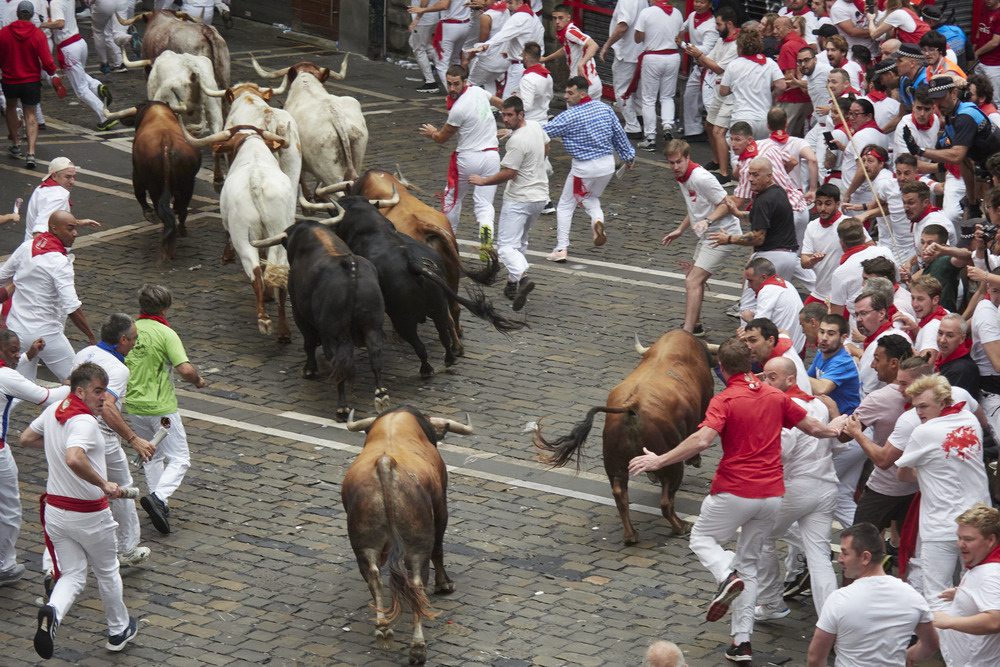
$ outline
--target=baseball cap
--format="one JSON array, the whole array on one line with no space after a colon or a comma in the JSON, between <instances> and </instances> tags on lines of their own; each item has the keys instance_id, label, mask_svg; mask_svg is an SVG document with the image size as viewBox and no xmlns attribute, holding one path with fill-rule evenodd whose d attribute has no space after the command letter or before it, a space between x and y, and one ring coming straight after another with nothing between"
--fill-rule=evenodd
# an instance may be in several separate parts
<instances>
[{"instance_id":1,"label":"baseball cap","mask_svg":"<svg viewBox=\"0 0 1000 667\"><path fill-rule=\"evenodd\" d=\"M939 77L934 77L931 81L928 90L928 94L930 98L937 99L945 97L950 91L952 89L956 87L953 79L948 76L941 76Z\"/></svg>"},{"instance_id":2,"label":"baseball cap","mask_svg":"<svg viewBox=\"0 0 1000 667\"><path fill-rule=\"evenodd\" d=\"M882 59L874 68L873 71L873 76L878 76L885 73L890 72L896 69L896 60L891 57Z\"/></svg>"},{"instance_id":3,"label":"baseball cap","mask_svg":"<svg viewBox=\"0 0 1000 667\"><path fill-rule=\"evenodd\" d=\"M61 171L76 166L66 157L57 157L52 160L49 165L48 171L45 178L47 178Z\"/></svg>"},{"instance_id":4,"label":"baseball cap","mask_svg":"<svg viewBox=\"0 0 1000 667\"><path fill-rule=\"evenodd\" d=\"M921 49L917 44L903 43L893 55L897 59L905 57L923 60L923 55Z\"/></svg>"},{"instance_id":5,"label":"baseball cap","mask_svg":"<svg viewBox=\"0 0 1000 667\"><path fill-rule=\"evenodd\" d=\"M18 15L22 14L26 14L30 15L34 14L35 9L33 3L28 0L23 0L17 4L16 12Z\"/></svg>"},{"instance_id":6,"label":"baseball cap","mask_svg":"<svg viewBox=\"0 0 1000 667\"><path fill-rule=\"evenodd\" d=\"M824 24L817 29L811 32L812 34L826 38L839 34L838 29L834 25L830 24Z\"/></svg>"}]
</instances>

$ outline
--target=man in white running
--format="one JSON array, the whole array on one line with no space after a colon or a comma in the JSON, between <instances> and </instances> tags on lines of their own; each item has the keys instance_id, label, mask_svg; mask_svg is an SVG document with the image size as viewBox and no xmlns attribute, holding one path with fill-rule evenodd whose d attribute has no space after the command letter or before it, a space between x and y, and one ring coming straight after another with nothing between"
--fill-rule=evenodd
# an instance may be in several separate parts
<instances>
[{"instance_id":1,"label":"man in white running","mask_svg":"<svg viewBox=\"0 0 1000 667\"><path fill-rule=\"evenodd\" d=\"M25 210L25 232L24 241L29 241L38 235L47 231L50 216L56 211L71 211L72 204L70 196L77 174L75 165L66 157L57 157L50 162L47 175L39 186L32 192ZM99 223L90 219L76 220L79 225L99 227Z\"/></svg>"},{"instance_id":2,"label":"man in white running","mask_svg":"<svg viewBox=\"0 0 1000 667\"><path fill-rule=\"evenodd\" d=\"M628 99L623 97L633 78L639 56L643 49L641 44L636 43L634 39L635 26L640 12L648 6L648 0L619 0L615 5L614 12L611 18L609 38L602 47L599 53L600 60L604 63L607 50L613 47L612 78L616 104L621 112L625 123L625 131L631 137L640 134L642 129L637 116L641 111L641 102L636 95Z\"/></svg>"},{"instance_id":3,"label":"man in white running","mask_svg":"<svg viewBox=\"0 0 1000 667\"><path fill-rule=\"evenodd\" d=\"M592 38L581 31L572 21L572 10L569 6L560 4L554 8L552 14L553 22L557 30L556 36L561 46L560 49L542 59L543 63L558 58L565 57L569 71L570 76L582 76L589 82L588 93L593 99L602 99L602 83L597 73L594 58L598 51L598 45Z\"/></svg>"},{"instance_id":4,"label":"man in white running","mask_svg":"<svg viewBox=\"0 0 1000 667\"><path fill-rule=\"evenodd\" d=\"M704 80L708 73L695 61L690 67L684 93L683 113L684 133L686 137L695 137L705 132L703 124L703 112L711 104L714 91L711 86L703 86ZM688 36L687 43L705 54L711 52L719 38L719 33L712 12L712 0L696 0L693 4L693 8L685 21L684 27ZM709 95L707 99L703 96L707 90Z\"/></svg>"},{"instance_id":5,"label":"man in white running","mask_svg":"<svg viewBox=\"0 0 1000 667\"><path fill-rule=\"evenodd\" d=\"M642 11L636 25L635 40L642 43L644 50L638 59L637 74L640 78L644 140L636 145L639 149L650 151L655 150L656 138L656 105L658 100L660 107L660 123L665 141L673 139L676 110L674 100L681 59L677 46L677 39L683 29L683 16L666 0L659 0L650 7Z\"/></svg>"},{"instance_id":6,"label":"man in white running","mask_svg":"<svg viewBox=\"0 0 1000 667\"><path fill-rule=\"evenodd\" d=\"M437 13L439 19L435 27L432 40L433 47L437 56L436 67L439 79L443 82L450 66L459 63L462 48L470 28L471 13L470 9L463 0L441 0L426 7L416 6L410 6L407 11L412 14L419 16L430 13Z\"/></svg>"},{"instance_id":7,"label":"man in white running","mask_svg":"<svg viewBox=\"0 0 1000 667\"><path fill-rule=\"evenodd\" d=\"M424 80L423 84L417 88L417 92L424 93L438 93L439 89L435 75L435 69L436 55L432 43L432 39L438 20L438 15L435 11L414 16L408 28L410 33L408 42L412 50ZM423 8L428 6L430 0L411 0L411 5Z\"/></svg>"},{"instance_id":8,"label":"man in white running","mask_svg":"<svg viewBox=\"0 0 1000 667\"><path fill-rule=\"evenodd\" d=\"M507 0L507 5L510 16L499 31L484 42L477 44L469 50L470 53L485 51L495 45L500 46L500 55L508 60L505 90L517 90L524 68L520 56L526 43L533 42L544 46L544 32L530 5L522 0Z\"/></svg>"}]
</instances>

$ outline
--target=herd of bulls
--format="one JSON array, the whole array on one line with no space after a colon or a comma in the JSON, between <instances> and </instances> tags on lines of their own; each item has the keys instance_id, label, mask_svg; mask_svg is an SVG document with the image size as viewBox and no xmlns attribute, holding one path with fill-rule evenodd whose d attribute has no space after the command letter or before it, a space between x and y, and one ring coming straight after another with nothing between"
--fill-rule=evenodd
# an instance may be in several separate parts
<instances>
[{"instance_id":1,"label":"herd of bulls","mask_svg":"<svg viewBox=\"0 0 1000 667\"><path fill-rule=\"evenodd\" d=\"M321 346L338 391L336 417L352 430L368 431L364 448L345 476L342 491L350 541L376 607L376 638L382 646L393 637L388 625L405 601L411 608L414 628L409 657L411 664L427 659L421 619L431 617L424 588L433 561L436 594L455 590L443 567L447 472L436 443L447 432L471 434L472 425L428 417L411 408L389 409L389 392L382 375L383 322L387 314L395 331L418 354L422 378L434 373L416 326L430 318L451 366L462 353L461 306L506 334L528 325L500 315L478 286L467 288L468 297L458 294L462 275L480 285L491 285L501 269L494 250L482 249L483 265L471 269L462 260L448 218L410 194L402 174L363 169L369 133L357 99L327 94L323 82L346 77L347 57L338 72L306 62L272 72L252 61L258 76L282 80L278 88L248 83L230 84L229 52L218 31L172 11L154 11L134 18L146 22L142 60L125 64L146 69L148 100L132 108L106 114L110 119L134 116L133 187L147 221L162 223L160 262L174 259L177 235L185 235L185 222L204 148L210 146L215 158L214 179L227 238L222 263L239 259L255 293L259 331L287 344L292 339L284 308L287 295L305 346L304 378L317 378L316 348ZM604 435L605 464L629 544L638 541L628 517L628 461L645 447L658 453L675 447L701 420L713 389L705 345L687 333L675 330L647 349L637 370L609 395L608 405L594 408L572 433L551 443L535 437L547 463L562 466L578 453L599 410L607 413ZM352 379L354 347L366 347L373 374L376 417L355 421L347 401L345 384ZM673 498L683 475L683 464L660 470L663 514L679 534L686 529L673 511ZM391 603L384 604L379 567L389 562ZM278 324L273 326L264 302L273 291L278 304ZM282 108L271 107L272 98L287 94ZM299 205L310 217L296 217Z\"/></svg>"}]
</instances>

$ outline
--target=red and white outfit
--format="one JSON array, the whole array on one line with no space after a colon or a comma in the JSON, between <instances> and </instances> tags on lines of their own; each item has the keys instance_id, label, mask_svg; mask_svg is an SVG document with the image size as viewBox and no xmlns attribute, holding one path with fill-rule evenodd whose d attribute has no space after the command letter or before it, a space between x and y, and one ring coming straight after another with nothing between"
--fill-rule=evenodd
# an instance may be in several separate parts
<instances>
[{"instance_id":1,"label":"red and white outfit","mask_svg":"<svg viewBox=\"0 0 1000 667\"><path fill-rule=\"evenodd\" d=\"M549 70L539 63L524 70L522 77L516 90L512 90L510 94L516 94L521 98L524 109L525 119L534 121L542 124L548 121L548 113L554 93L553 86L553 78Z\"/></svg>"},{"instance_id":2,"label":"red and white outfit","mask_svg":"<svg viewBox=\"0 0 1000 667\"><path fill-rule=\"evenodd\" d=\"M470 85L479 86L504 98L506 85L507 72L509 65L508 59L502 56L503 44L496 42L492 42L486 51L476 54L471 63L468 79ZM507 9L506 2L496 2L484 11L482 15L490 18L490 32L488 39L493 38L500 30L510 15ZM521 54L516 54L519 59Z\"/></svg>"},{"instance_id":3,"label":"red and white outfit","mask_svg":"<svg viewBox=\"0 0 1000 667\"><path fill-rule=\"evenodd\" d=\"M913 344L913 349L919 354L926 350L939 351L936 338L942 317L950 313L945 308L938 306L931 314L917 322L919 328Z\"/></svg>"},{"instance_id":4,"label":"red and white outfit","mask_svg":"<svg viewBox=\"0 0 1000 667\"><path fill-rule=\"evenodd\" d=\"M1000 34L1000 9L990 11L984 4L979 6L979 20L973 31L971 37L973 49L977 49L993 39L994 35ZM994 91L1000 90L1000 47L997 47L979 57L979 68L991 81Z\"/></svg>"},{"instance_id":5,"label":"red and white outfit","mask_svg":"<svg viewBox=\"0 0 1000 667\"><path fill-rule=\"evenodd\" d=\"M790 135L784 131L771 131L768 137L757 142L758 147L763 148L769 145L773 145L786 156L794 159L798 162L798 166L790 171L785 170L792 184L798 191L803 192L807 189L802 184L802 172L806 161L802 154L803 150L810 147L805 139ZM795 215L796 238L801 248L805 232L809 220L808 207L800 210L793 207Z\"/></svg>"},{"instance_id":6,"label":"red and white outfit","mask_svg":"<svg viewBox=\"0 0 1000 667\"><path fill-rule=\"evenodd\" d=\"M705 87L702 80L711 72L692 62L685 87L683 108L684 122L684 135L697 135L704 132L703 121L703 112L711 103L714 96L714 89L709 85L709 96L705 98ZM692 11L685 20L684 27L688 34L688 42L707 55L714 47L719 38L714 18L711 11L700 14Z\"/></svg>"},{"instance_id":7,"label":"red and white outfit","mask_svg":"<svg viewBox=\"0 0 1000 667\"><path fill-rule=\"evenodd\" d=\"M812 268L816 277L815 282L806 303L814 302L823 303L830 297L833 273L840 265L840 259L843 254L843 250L837 231L837 226L843 218L839 211L835 211L831 219L827 220L817 218L808 223L802 243L801 255L810 255L816 253L825 253L825 257Z\"/></svg>"},{"instance_id":8,"label":"red and white outfit","mask_svg":"<svg viewBox=\"0 0 1000 667\"><path fill-rule=\"evenodd\" d=\"M989 611L1000 610L1000 551L995 549L980 564L966 570L957 589L953 600L945 610L949 615L957 617L968 617ZM961 665L969 667L989 667L1000 664L1000 634L994 633L982 635L965 633L954 630L938 630L942 654L948 665Z\"/></svg>"},{"instance_id":9,"label":"red and white outfit","mask_svg":"<svg viewBox=\"0 0 1000 667\"><path fill-rule=\"evenodd\" d=\"M82 305L75 289L75 278L72 260L62 242L48 231L21 244L0 268L0 285L13 281L16 289L6 323L8 328L16 333L25 347L40 337L45 339L45 347L33 360L19 363L17 371L31 381L35 380L39 358L43 361L52 373L61 381L68 377L72 369L73 349L64 333L66 317Z\"/></svg>"},{"instance_id":10,"label":"red and white outfit","mask_svg":"<svg viewBox=\"0 0 1000 667\"><path fill-rule=\"evenodd\" d=\"M48 219L55 211L71 211L72 203L70 199L70 191L60 185L52 177L47 177L32 193L25 210L25 232L24 241L30 241L36 234L48 231Z\"/></svg>"},{"instance_id":11,"label":"red and white outfit","mask_svg":"<svg viewBox=\"0 0 1000 667\"><path fill-rule=\"evenodd\" d=\"M124 25L115 18L116 13L125 18L133 18L135 9L135 2L131 0L94 0L90 7L95 49L101 63L105 63L113 68L122 66L123 62L121 46L129 42L130 38ZM211 26L211 14L208 14L208 20L202 22Z\"/></svg>"},{"instance_id":12,"label":"red and white outfit","mask_svg":"<svg viewBox=\"0 0 1000 667\"><path fill-rule=\"evenodd\" d=\"M881 130L874 119L853 132L853 141L847 141L844 148L842 166L842 179L843 183L842 192L846 192L851 185L859 169L864 169L860 165L860 151L870 144L875 144L887 150L889 146L889 139ZM851 195L850 203L858 203L867 204L874 200L874 196L863 174L862 175L860 184Z\"/></svg>"},{"instance_id":13,"label":"red and white outfit","mask_svg":"<svg viewBox=\"0 0 1000 667\"><path fill-rule=\"evenodd\" d=\"M862 262L875 257L885 257L893 261L893 256L890 251L880 246L859 245L844 251L840 259L840 264L834 270L832 275L830 295L831 303L843 305L847 311L847 317L854 327L854 302L863 289Z\"/></svg>"},{"instance_id":14,"label":"red and white outfit","mask_svg":"<svg viewBox=\"0 0 1000 667\"><path fill-rule=\"evenodd\" d=\"M111 637L121 633L129 626L129 614L122 597L123 590L116 551L115 524L106 496L99 488L77 476L65 462L68 448L79 448L83 450L92 468L102 479L106 479L105 444L95 417L80 398L72 394L63 401L48 407L29 427L43 437L48 470L46 493L42 497L43 525L47 546L55 555L56 579L47 604L55 608L56 622L62 622L76 598L84 590L88 563L93 569Z\"/></svg>"},{"instance_id":15,"label":"red and white outfit","mask_svg":"<svg viewBox=\"0 0 1000 667\"><path fill-rule=\"evenodd\" d=\"M930 31L930 26L917 16L915 12L910 8L900 7L890 12L882 21L894 27L896 31L896 38L905 43L918 44L921 37Z\"/></svg>"},{"instance_id":16,"label":"red and white outfit","mask_svg":"<svg viewBox=\"0 0 1000 667\"><path fill-rule=\"evenodd\" d=\"M884 203L882 208L888 215L888 219L881 217L876 218L878 233L878 245L889 250L897 267L903 266L906 261L912 256L913 242L910 222L904 211L900 189L894 174L888 169L883 168L872 181L874 196Z\"/></svg>"},{"instance_id":17,"label":"red and white outfit","mask_svg":"<svg viewBox=\"0 0 1000 667\"><path fill-rule=\"evenodd\" d=\"M770 539L766 541L760 562L758 604L770 607L783 606L781 581L775 549L775 540L783 539L793 524L797 523L802 547L811 579L812 595L817 614L821 612L826 599L838 588L830 557L830 536L837 491L837 479L830 451L830 444L797 429L783 428L781 435L782 459L785 490L777 523ZM802 393L799 387L791 387L786 393L812 417L825 424L829 422L829 411L822 401L816 400L811 395Z\"/></svg>"},{"instance_id":18,"label":"red and white outfit","mask_svg":"<svg viewBox=\"0 0 1000 667\"><path fill-rule=\"evenodd\" d=\"M939 417L927 421L914 429L906 448L896 463L899 468L916 468L920 493L919 518L919 547L924 586L924 596L933 611L944 611L950 604L938 597L942 590L953 587L960 562L958 546L955 537L955 518L978 502L991 503L982 450L982 430L978 420L958 404L945 409Z\"/></svg>"},{"instance_id":19,"label":"red and white outfit","mask_svg":"<svg viewBox=\"0 0 1000 667\"><path fill-rule=\"evenodd\" d=\"M725 70L721 80L721 86L729 87L733 100L732 122L744 121L750 124L755 139L764 139L769 133L766 123L766 116L772 105L772 84L776 81L784 79L784 75L776 63L762 54L751 56L740 56L733 60Z\"/></svg>"},{"instance_id":20,"label":"red and white outfit","mask_svg":"<svg viewBox=\"0 0 1000 667\"><path fill-rule=\"evenodd\" d=\"M439 19L432 38L432 44L437 55L436 67L439 79L442 83L446 82L446 72L451 65L459 63L462 49L469 32L471 13L469 7L460 0L451 0L448 8L439 12Z\"/></svg>"},{"instance_id":21,"label":"red and white outfit","mask_svg":"<svg viewBox=\"0 0 1000 667\"><path fill-rule=\"evenodd\" d=\"M506 144L506 153L499 167L516 170L515 178L508 181L504 192L497 232L497 254L508 270L508 281L518 282L528 270L529 264L526 254L531 226L541 213L549 197L549 186L546 166L545 147L551 140L538 123L526 119L524 126L514 131Z\"/></svg>"},{"instance_id":22,"label":"red and white outfit","mask_svg":"<svg viewBox=\"0 0 1000 667\"><path fill-rule=\"evenodd\" d=\"M57 54L57 62L60 69L64 70L76 96L97 114L99 122L103 123L106 119L102 111L104 105L97 93L102 83L87 74L85 68L88 52L87 44L80 35L76 21L76 0L50 0L50 15L52 21L64 20L64 26L60 29L53 29L52 36Z\"/></svg>"},{"instance_id":23,"label":"red and white outfit","mask_svg":"<svg viewBox=\"0 0 1000 667\"><path fill-rule=\"evenodd\" d=\"M648 140L656 137L656 105L659 100L662 129L666 131L673 130L676 113L674 99L681 60L675 39L684 29L683 18L680 11L676 9L665 0L660 0L641 12L635 30L644 33L643 50L637 67L642 105L643 133Z\"/></svg>"},{"instance_id":24,"label":"red and white outfit","mask_svg":"<svg viewBox=\"0 0 1000 667\"><path fill-rule=\"evenodd\" d=\"M715 126L729 128L731 124L731 117L733 105L733 95L722 97L717 93L721 83L722 75L706 69L704 73L704 79L702 87L702 93L706 108L706 121ZM707 54L707 58L711 60L724 70L737 58L737 50L735 40L739 30L735 29L727 38L717 40L711 51Z\"/></svg>"},{"instance_id":25,"label":"red and white outfit","mask_svg":"<svg viewBox=\"0 0 1000 667\"><path fill-rule=\"evenodd\" d=\"M566 25L562 31L557 31L556 36L565 53L570 78L578 75L578 67L584 56L586 44L590 37L584 33L574 24L571 22ZM595 100L601 100L603 88L593 57L584 64L584 75L588 82L588 95Z\"/></svg>"},{"instance_id":26,"label":"red and white outfit","mask_svg":"<svg viewBox=\"0 0 1000 667\"><path fill-rule=\"evenodd\" d=\"M797 87L789 87L777 98L777 105L783 108L787 115L787 129L799 138L805 135L806 121L811 109L811 102L807 92ZM807 42L792 29L785 37L781 43L777 63L782 72L790 71L797 73L797 63L799 50L808 46Z\"/></svg>"},{"instance_id":27,"label":"red and white outfit","mask_svg":"<svg viewBox=\"0 0 1000 667\"><path fill-rule=\"evenodd\" d=\"M446 188L443 194L442 210L448 218L453 231L457 234L463 199L471 186L473 190L474 209L478 230L488 227L492 235L495 212L493 203L497 185L472 186L467 179L471 174L490 175L499 172L500 164L495 122L490 106L491 94L483 89L475 86L467 86L454 103L448 97L449 109L447 124L457 128L457 146L451 157Z\"/></svg>"},{"instance_id":28,"label":"red and white outfit","mask_svg":"<svg viewBox=\"0 0 1000 667\"><path fill-rule=\"evenodd\" d=\"M641 111L640 100L634 95L626 99L624 95L634 77L638 59L643 50L642 44L636 43L634 39L635 26L640 12L648 6L648 0L619 0L615 5L609 26L609 37L619 23L626 23L627 29L623 36L611 47L614 52L614 60L612 64L612 78L616 104L621 112L624 120L624 128L627 133L641 132L638 116Z\"/></svg>"},{"instance_id":29,"label":"red and white outfit","mask_svg":"<svg viewBox=\"0 0 1000 667\"><path fill-rule=\"evenodd\" d=\"M689 161L688 171L677 181L684 200L691 227L706 219L725 198L727 193L713 174L693 161ZM707 236L715 232L720 232L731 235L741 234L739 219L728 213L718 220L710 224L702 234L695 233L699 239L694 251L692 264L711 274L717 273L723 269L738 246L730 245L722 245L714 247L706 240Z\"/></svg>"},{"instance_id":30,"label":"red and white outfit","mask_svg":"<svg viewBox=\"0 0 1000 667\"><path fill-rule=\"evenodd\" d=\"M940 225L948 231L948 245L953 246L957 245L957 235L955 231L955 227L951 220L939 209L928 204L927 208L919 215L917 219L911 220L911 224L910 228L912 233L914 252L919 258L921 254L920 244L922 234L924 228L932 224Z\"/></svg>"},{"instance_id":31,"label":"red and white outfit","mask_svg":"<svg viewBox=\"0 0 1000 667\"><path fill-rule=\"evenodd\" d=\"M872 89L865 97L872 103L874 110L874 119L877 125L881 128L886 126L897 114L899 110L900 104L898 100L888 95L884 92ZM889 151L893 150L892 140L890 138L888 147ZM890 151L890 159L894 153Z\"/></svg>"},{"instance_id":32,"label":"red and white outfit","mask_svg":"<svg viewBox=\"0 0 1000 667\"><path fill-rule=\"evenodd\" d=\"M804 348L805 338L799 319L799 314L803 307L802 301L798 294L797 290L778 275L774 275L765 280L763 284L755 294L755 302L748 307L754 312L755 318L765 318L771 320L779 330L787 331L792 341L794 351L799 352ZM791 253L793 257L797 257L796 253Z\"/></svg>"},{"instance_id":33,"label":"red and white outfit","mask_svg":"<svg viewBox=\"0 0 1000 667\"><path fill-rule=\"evenodd\" d=\"M505 90L517 90L524 70L521 60L521 54L526 43L531 42L536 42L544 49L544 31L540 22L535 15L528 3L524 3L519 9L511 14L497 33L491 35L487 41L477 45L499 45L500 51L506 53L508 62L507 75Z\"/></svg>"},{"instance_id":34,"label":"red and white outfit","mask_svg":"<svg viewBox=\"0 0 1000 667\"><path fill-rule=\"evenodd\" d=\"M410 33L408 40L409 45L412 49L425 83L436 83L434 68L437 58L432 42L433 35L439 19L438 12L425 12L420 15L414 28ZM421 0L410 0L410 6L419 6Z\"/></svg>"},{"instance_id":35,"label":"red and white outfit","mask_svg":"<svg viewBox=\"0 0 1000 667\"><path fill-rule=\"evenodd\" d=\"M822 134L826 131L831 131L833 124L832 117L836 117L836 111L832 109L832 102L827 87L828 77L832 67L817 55L817 61L812 75L800 75L806 81L808 94L812 107L809 120L810 128L804 137L817 156L819 175L821 182L825 183L829 172L825 166L825 159L827 148ZM822 116L815 109L821 106L831 107L830 111Z\"/></svg>"},{"instance_id":36,"label":"red and white outfit","mask_svg":"<svg viewBox=\"0 0 1000 667\"><path fill-rule=\"evenodd\" d=\"M836 0L829 10L830 22L839 29L839 24L848 21L858 28L868 29L868 21L865 13L849 0ZM846 40L849 48L858 45L866 46L872 54L879 54L878 46L868 36L860 37L854 37L845 33L841 29L840 33Z\"/></svg>"},{"instance_id":37,"label":"red and white outfit","mask_svg":"<svg viewBox=\"0 0 1000 667\"><path fill-rule=\"evenodd\" d=\"M22 510L19 497L18 470L10 447L7 443L7 430L11 405L16 398L34 404L47 406L65 399L69 392L69 386L62 386L49 390L30 381L13 369L0 362L0 403L3 407L2 432L0 439L0 573L8 572L17 566L15 547L22 521ZM28 359L23 353L18 363L25 363Z\"/></svg>"},{"instance_id":38,"label":"red and white outfit","mask_svg":"<svg viewBox=\"0 0 1000 667\"><path fill-rule=\"evenodd\" d=\"M738 374L729 378L723 391L712 399L700 428L707 427L719 433L723 452L722 457L691 533L689 545L700 561L720 584L735 569L744 583L744 591L733 601L731 629L733 635L752 632L757 591L758 565L766 542L771 536L780 511L781 497L785 492L781 456L781 428L792 428L807 416L807 412L784 393L764 384L751 374ZM721 545L735 537L737 541L735 554Z\"/></svg>"}]
</instances>

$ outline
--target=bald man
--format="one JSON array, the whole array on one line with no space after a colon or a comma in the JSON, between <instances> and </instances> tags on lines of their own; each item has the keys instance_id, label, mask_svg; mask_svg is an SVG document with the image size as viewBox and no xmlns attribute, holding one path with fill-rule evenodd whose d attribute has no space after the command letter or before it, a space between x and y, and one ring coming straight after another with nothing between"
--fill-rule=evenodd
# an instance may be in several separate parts
<instances>
[{"instance_id":1,"label":"bald man","mask_svg":"<svg viewBox=\"0 0 1000 667\"><path fill-rule=\"evenodd\" d=\"M61 382L69 377L75 353L64 332L67 315L93 346L97 342L75 290L75 278L72 261L68 253L77 235L78 220L69 211L56 211L49 216L48 230L22 243L0 269L0 285L14 281L16 288L7 322L8 328L15 332L21 341L33 341L41 337L45 342L44 349L33 360L19 364L17 371L34 382L39 358Z\"/></svg>"},{"instance_id":2,"label":"bald man","mask_svg":"<svg viewBox=\"0 0 1000 667\"><path fill-rule=\"evenodd\" d=\"M657 641L648 648L642 667L687 667L682 651L674 643L667 641Z\"/></svg>"}]
</instances>

